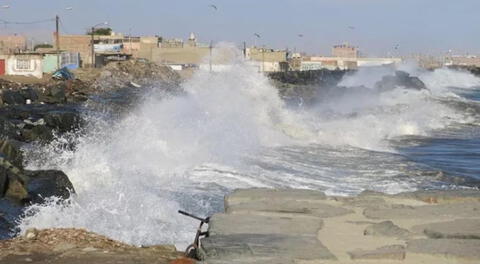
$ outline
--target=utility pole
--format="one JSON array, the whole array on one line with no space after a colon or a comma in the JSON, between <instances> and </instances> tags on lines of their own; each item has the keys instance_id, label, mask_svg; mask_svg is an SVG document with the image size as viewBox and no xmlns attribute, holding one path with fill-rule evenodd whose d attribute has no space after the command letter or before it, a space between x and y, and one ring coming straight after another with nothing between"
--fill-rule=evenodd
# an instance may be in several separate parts
<instances>
[{"instance_id":1,"label":"utility pole","mask_svg":"<svg viewBox=\"0 0 480 264\"><path fill-rule=\"evenodd\" d=\"M212 47L213 49L212 45L212 41L210 41L209 50L209 70L211 74L212 71Z\"/></svg>"},{"instance_id":2,"label":"utility pole","mask_svg":"<svg viewBox=\"0 0 480 264\"><path fill-rule=\"evenodd\" d=\"M60 16L56 15L56 20L55 18L56 24L56 31L55 35L56 39L56 45L57 63L57 70L60 69L60 48L59 31L59 17Z\"/></svg>"},{"instance_id":3,"label":"utility pole","mask_svg":"<svg viewBox=\"0 0 480 264\"><path fill-rule=\"evenodd\" d=\"M246 59L246 43L244 40L243 45L243 51L244 59Z\"/></svg>"},{"instance_id":4,"label":"utility pole","mask_svg":"<svg viewBox=\"0 0 480 264\"><path fill-rule=\"evenodd\" d=\"M92 68L95 68L95 60L94 43L94 32L95 28L93 26L91 29L91 60Z\"/></svg>"}]
</instances>

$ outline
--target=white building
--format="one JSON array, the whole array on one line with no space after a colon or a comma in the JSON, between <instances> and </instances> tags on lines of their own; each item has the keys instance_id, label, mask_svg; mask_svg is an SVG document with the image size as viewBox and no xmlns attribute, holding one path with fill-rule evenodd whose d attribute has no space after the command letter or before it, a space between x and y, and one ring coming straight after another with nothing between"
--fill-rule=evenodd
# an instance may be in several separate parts
<instances>
[{"instance_id":1,"label":"white building","mask_svg":"<svg viewBox=\"0 0 480 264\"><path fill-rule=\"evenodd\" d=\"M15 54L13 55L9 55L7 60L6 67L6 75L16 75L29 76L33 76L37 78L43 78L42 62L43 56L39 54Z\"/></svg>"}]
</instances>

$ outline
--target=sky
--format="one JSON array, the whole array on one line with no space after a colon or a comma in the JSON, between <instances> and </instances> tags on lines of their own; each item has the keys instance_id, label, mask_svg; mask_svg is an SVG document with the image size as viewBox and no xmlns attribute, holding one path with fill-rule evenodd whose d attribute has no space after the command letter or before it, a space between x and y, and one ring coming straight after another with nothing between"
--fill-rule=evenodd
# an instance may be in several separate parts
<instances>
[{"instance_id":1,"label":"sky","mask_svg":"<svg viewBox=\"0 0 480 264\"><path fill-rule=\"evenodd\" d=\"M363 54L372 56L405 55L416 53L439 55L449 52L456 54L480 54L480 0L187 0L0 0L0 34L16 33L25 34L37 43L51 40L54 25L53 21L30 25L4 24L2 20L17 22L27 22L53 18L58 14L61 20L61 34L84 34L90 26L107 21L114 31L135 35L157 35L167 38L188 38L190 32L194 32L200 42L221 41L233 42L240 46L245 40L248 45L257 44L279 49L303 51L309 54L330 55L332 45L346 43L359 47ZM256 32L261 38L254 37Z\"/></svg>"}]
</instances>

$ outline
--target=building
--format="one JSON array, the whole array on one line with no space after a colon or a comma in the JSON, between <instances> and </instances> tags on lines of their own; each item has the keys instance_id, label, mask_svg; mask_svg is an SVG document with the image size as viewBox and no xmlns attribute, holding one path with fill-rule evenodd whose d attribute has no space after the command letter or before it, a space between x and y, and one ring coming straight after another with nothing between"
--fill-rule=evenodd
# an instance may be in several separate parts
<instances>
[{"instance_id":1,"label":"building","mask_svg":"<svg viewBox=\"0 0 480 264\"><path fill-rule=\"evenodd\" d=\"M348 43L344 43L346 44L337 45L333 46L332 51L332 56L335 57L351 58L355 58L359 57L359 52L357 48L349 45Z\"/></svg>"},{"instance_id":2,"label":"building","mask_svg":"<svg viewBox=\"0 0 480 264\"><path fill-rule=\"evenodd\" d=\"M288 66L287 61L287 56L288 54L286 50L276 50L272 49L255 47L245 48L245 55L246 59L251 61L253 65L259 69L259 71L266 72L274 72L287 70Z\"/></svg>"},{"instance_id":3,"label":"building","mask_svg":"<svg viewBox=\"0 0 480 264\"><path fill-rule=\"evenodd\" d=\"M37 78L42 78L43 74L42 63L43 55L38 53L19 53L13 54L7 56L6 63L6 69L5 71L6 75L16 75L29 76L33 76Z\"/></svg>"},{"instance_id":4,"label":"building","mask_svg":"<svg viewBox=\"0 0 480 264\"><path fill-rule=\"evenodd\" d=\"M13 53L22 51L26 50L27 46L27 41L26 37L18 35L0 35L0 54L13 54Z\"/></svg>"},{"instance_id":5,"label":"building","mask_svg":"<svg viewBox=\"0 0 480 264\"><path fill-rule=\"evenodd\" d=\"M76 69L80 67L80 54L77 52L66 52L64 51L60 53L59 57L55 51L37 51L43 55L42 64L42 69L44 73L50 73L54 72L59 68L65 67L71 70Z\"/></svg>"},{"instance_id":6,"label":"building","mask_svg":"<svg viewBox=\"0 0 480 264\"><path fill-rule=\"evenodd\" d=\"M480 57L474 56L450 56L446 58L445 59L445 63L443 63L447 66L467 66L480 67Z\"/></svg>"}]
</instances>

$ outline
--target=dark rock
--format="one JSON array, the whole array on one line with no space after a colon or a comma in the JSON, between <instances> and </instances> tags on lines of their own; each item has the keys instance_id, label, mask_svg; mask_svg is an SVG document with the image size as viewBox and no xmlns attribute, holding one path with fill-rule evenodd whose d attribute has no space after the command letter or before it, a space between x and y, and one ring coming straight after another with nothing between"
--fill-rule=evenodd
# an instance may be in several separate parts
<instances>
[{"instance_id":1,"label":"dark rock","mask_svg":"<svg viewBox=\"0 0 480 264\"><path fill-rule=\"evenodd\" d=\"M24 140L28 142L35 141L42 141L47 142L52 140L54 136L53 137L53 133L52 129L46 126L36 126L30 129L26 129L22 130L22 134L21 134Z\"/></svg>"},{"instance_id":2,"label":"dark rock","mask_svg":"<svg viewBox=\"0 0 480 264\"><path fill-rule=\"evenodd\" d=\"M70 111L50 111L45 115L44 119L46 123L48 126L56 129L60 132L66 132L76 127L80 119L78 115L78 113Z\"/></svg>"},{"instance_id":3,"label":"dark rock","mask_svg":"<svg viewBox=\"0 0 480 264\"><path fill-rule=\"evenodd\" d=\"M19 168L23 168L23 156L21 150L20 151L21 143L19 142L11 139L5 138L0 138L0 154L3 154L5 157L7 159L14 165Z\"/></svg>"},{"instance_id":4,"label":"dark rock","mask_svg":"<svg viewBox=\"0 0 480 264\"><path fill-rule=\"evenodd\" d=\"M44 171L25 171L26 175L29 179L27 185L27 190L30 197L31 201L35 203L39 203L43 202L47 198L53 196L60 197L58 198L66 199L70 197L70 193L75 191L72 184L65 173L61 171L55 170L46 170Z\"/></svg>"},{"instance_id":5,"label":"dark rock","mask_svg":"<svg viewBox=\"0 0 480 264\"><path fill-rule=\"evenodd\" d=\"M3 197L5 194L6 190L8 186L8 172L6 168L2 166L0 166L0 197ZM0 158L2 158L2 156L0 153Z\"/></svg>"},{"instance_id":6,"label":"dark rock","mask_svg":"<svg viewBox=\"0 0 480 264\"><path fill-rule=\"evenodd\" d=\"M24 104L25 103L25 99L22 95L20 91L7 90L3 90L2 95L1 93L3 103L10 105L20 104Z\"/></svg>"},{"instance_id":7,"label":"dark rock","mask_svg":"<svg viewBox=\"0 0 480 264\"><path fill-rule=\"evenodd\" d=\"M25 100L28 99L32 101L33 102L37 101L39 98L37 91L32 88L28 87L26 88L24 88L19 91L21 95L22 95Z\"/></svg>"},{"instance_id":8,"label":"dark rock","mask_svg":"<svg viewBox=\"0 0 480 264\"><path fill-rule=\"evenodd\" d=\"M418 90L427 89L425 85L418 77L410 76L410 74L406 72L400 71L396 71L394 75L388 75L381 78L383 79L375 84L375 89L381 92L392 90L398 87L403 87L407 89L411 89Z\"/></svg>"}]
</instances>

